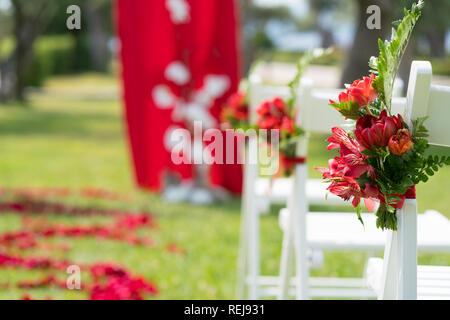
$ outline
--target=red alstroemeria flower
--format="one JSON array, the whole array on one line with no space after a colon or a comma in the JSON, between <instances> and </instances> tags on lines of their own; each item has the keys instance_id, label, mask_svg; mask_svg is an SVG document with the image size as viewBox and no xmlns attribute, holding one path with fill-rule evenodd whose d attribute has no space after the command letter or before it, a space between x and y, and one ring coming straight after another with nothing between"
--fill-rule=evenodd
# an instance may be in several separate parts
<instances>
[{"instance_id":1,"label":"red alstroemeria flower","mask_svg":"<svg viewBox=\"0 0 450 320\"><path fill-rule=\"evenodd\" d=\"M377 187L372 185L366 182L363 189L352 177L345 177L340 181L336 181L331 183L327 190L336 195L346 200L352 199L352 204L355 208L360 204L361 198L366 199L370 199L377 198L379 194Z\"/></svg>"},{"instance_id":2,"label":"red alstroemeria flower","mask_svg":"<svg viewBox=\"0 0 450 320\"><path fill-rule=\"evenodd\" d=\"M391 137L397 133L400 129L404 129L401 115L388 117L386 110L383 110L378 118L372 115L365 115L357 120L356 125L355 136L360 145L365 149L372 149L381 148L387 146Z\"/></svg>"},{"instance_id":3,"label":"red alstroemeria flower","mask_svg":"<svg viewBox=\"0 0 450 320\"><path fill-rule=\"evenodd\" d=\"M360 204L361 198L363 198L369 211L373 209L374 203L371 199L379 197L379 192L377 187L367 182L361 185L357 181L362 175L367 173L367 176L373 180L375 179L375 169L366 162L367 157L361 153L361 147L356 140L351 137L343 128L336 127L332 129L333 136L327 139L330 143L327 149L339 148L340 156L329 160L329 168L315 168L322 173L323 178L332 182L327 189L332 193L346 200L352 199L352 205L356 207Z\"/></svg>"},{"instance_id":4,"label":"red alstroemeria flower","mask_svg":"<svg viewBox=\"0 0 450 320\"><path fill-rule=\"evenodd\" d=\"M341 156L349 154L357 154L361 153L361 149L359 144L343 129L340 127L333 127L332 130L333 135L326 140L330 143L326 149L331 150L339 147Z\"/></svg>"}]
</instances>

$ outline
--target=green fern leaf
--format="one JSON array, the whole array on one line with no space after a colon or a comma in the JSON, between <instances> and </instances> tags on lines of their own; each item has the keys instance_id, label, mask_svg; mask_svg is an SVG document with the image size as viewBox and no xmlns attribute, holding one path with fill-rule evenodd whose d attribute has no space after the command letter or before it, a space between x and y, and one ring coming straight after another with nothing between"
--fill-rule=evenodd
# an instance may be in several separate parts
<instances>
[{"instance_id":1,"label":"green fern leaf","mask_svg":"<svg viewBox=\"0 0 450 320\"><path fill-rule=\"evenodd\" d=\"M394 82L401 62L413 30L421 14L421 11L424 5L423 0L419 0L417 4L413 4L412 8L409 11L405 9L405 16L400 22L396 22L397 29L393 28L390 41L383 41L379 38L379 54L378 58L371 57L369 64L372 73L378 74L373 86L379 93L379 98L387 110L391 113L391 107Z\"/></svg>"}]
</instances>

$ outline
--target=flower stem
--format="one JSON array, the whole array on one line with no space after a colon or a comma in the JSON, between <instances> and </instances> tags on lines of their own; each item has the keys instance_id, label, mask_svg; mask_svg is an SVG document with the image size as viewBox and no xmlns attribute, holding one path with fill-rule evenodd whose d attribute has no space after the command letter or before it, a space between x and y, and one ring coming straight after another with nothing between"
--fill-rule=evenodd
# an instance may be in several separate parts
<instances>
[{"instance_id":1,"label":"flower stem","mask_svg":"<svg viewBox=\"0 0 450 320\"><path fill-rule=\"evenodd\" d=\"M367 106L369 105L365 106L365 111L366 109L367 113L373 116L373 114L370 110L369 106Z\"/></svg>"}]
</instances>

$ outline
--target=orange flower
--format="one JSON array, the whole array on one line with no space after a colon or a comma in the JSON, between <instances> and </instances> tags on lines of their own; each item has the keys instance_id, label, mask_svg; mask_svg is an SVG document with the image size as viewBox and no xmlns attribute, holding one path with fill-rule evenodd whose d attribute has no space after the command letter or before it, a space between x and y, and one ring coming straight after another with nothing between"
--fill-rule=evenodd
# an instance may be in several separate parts
<instances>
[{"instance_id":1,"label":"orange flower","mask_svg":"<svg viewBox=\"0 0 450 320\"><path fill-rule=\"evenodd\" d=\"M408 130L406 129L400 129L397 133L390 138L388 145L390 151L394 154L400 156L404 154L407 151L413 148L414 145L410 134Z\"/></svg>"},{"instance_id":2,"label":"orange flower","mask_svg":"<svg viewBox=\"0 0 450 320\"><path fill-rule=\"evenodd\" d=\"M339 102L336 102L330 99L330 105L332 106L347 118L356 120L360 117L359 110L365 107L375 101L378 95L377 90L373 86L373 82L375 79L375 75L373 74L369 77L365 77L361 80L356 80L342 92L338 95Z\"/></svg>"},{"instance_id":3,"label":"orange flower","mask_svg":"<svg viewBox=\"0 0 450 320\"><path fill-rule=\"evenodd\" d=\"M348 98L350 101L358 103L359 108L363 108L373 102L377 97L378 93L373 87L373 80L375 80L375 75L373 74L369 77L363 77L363 80L358 80L354 81L352 85L347 88Z\"/></svg>"}]
</instances>

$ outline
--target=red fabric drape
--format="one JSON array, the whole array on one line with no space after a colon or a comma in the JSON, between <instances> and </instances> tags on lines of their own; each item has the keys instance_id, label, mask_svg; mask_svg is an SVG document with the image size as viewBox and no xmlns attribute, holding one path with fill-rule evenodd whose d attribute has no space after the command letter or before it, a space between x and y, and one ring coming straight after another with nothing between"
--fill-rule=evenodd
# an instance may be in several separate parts
<instances>
[{"instance_id":1,"label":"red fabric drape","mask_svg":"<svg viewBox=\"0 0 450 320\"><path fill-rule=\"evenodd\" d=\"M163 143L169 127L174 126L183 127L185 121L176 117L177 100L189 103L193 96L206 86L208 76L213 75L227 78L227 90L219 94L205 112L209 112L213 118L218 119L221 106L228 96L237 90L239 78L237 29L238 19L234 0L117 0L117 16L118 32L121 42L122 73L127 126L137 185L145 189L160 190L164 170L176 171L184 178L189 178L193 175L191 165L176 165L171 161L169 149ZM241 165L211 165L211 181L235 193L241 192L242 170ZM179 81L168 76L168 68L175 62L189 73L189 81L183 78ZM155 97L156 88L163 86L172 101L163 107Z\"/></svg>"}]
</instances>

